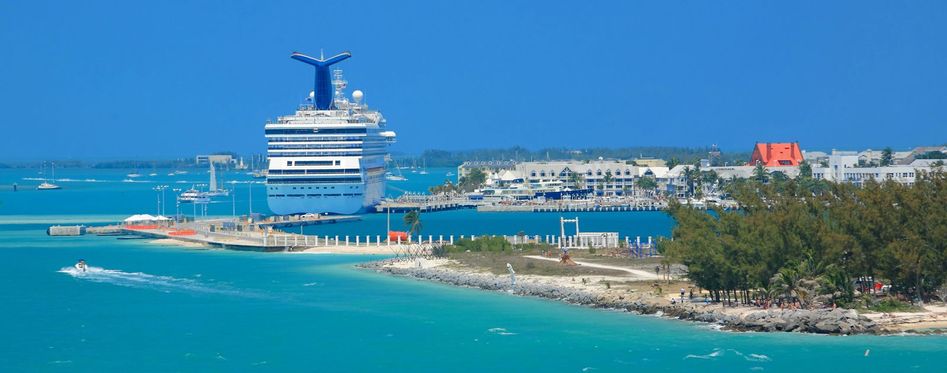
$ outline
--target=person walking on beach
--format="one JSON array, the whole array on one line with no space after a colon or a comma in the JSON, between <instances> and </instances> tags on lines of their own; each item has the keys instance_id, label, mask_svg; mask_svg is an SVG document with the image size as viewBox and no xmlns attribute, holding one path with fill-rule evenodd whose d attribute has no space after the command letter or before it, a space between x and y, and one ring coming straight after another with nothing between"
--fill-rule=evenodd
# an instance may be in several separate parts
<instances>
[{"instance_id":1,"label":"person walking on beach","mask_svg":"<svg viewBox=\"0 0 947 373\"><path fill-rule=\"evenodd\" d=\"M683 304L684 300L685 294L685 289L683 288L680 289L680 295L681 301Z\"/></svg>"}]
</instances>

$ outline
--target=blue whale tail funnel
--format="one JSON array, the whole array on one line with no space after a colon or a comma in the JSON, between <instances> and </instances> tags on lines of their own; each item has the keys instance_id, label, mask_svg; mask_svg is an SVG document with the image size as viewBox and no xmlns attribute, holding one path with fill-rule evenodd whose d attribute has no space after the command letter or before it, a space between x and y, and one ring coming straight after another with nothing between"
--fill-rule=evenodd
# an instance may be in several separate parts
<instances>
[{"instance_id":1,"label":"blue whale tail funnel","mask_svg":"<svg viewBox=\"0 0 947 373\"><path fill-rule=\"evenodd\" d=\"M297 52L293 52L291 58L305 63L315 67L314 104L318 110L327 110L333 108L333 97L334 91L332 85L329 67L352 56L350 52L344 52L326 59L311 57Z\"/></svg>"}]
</instances>

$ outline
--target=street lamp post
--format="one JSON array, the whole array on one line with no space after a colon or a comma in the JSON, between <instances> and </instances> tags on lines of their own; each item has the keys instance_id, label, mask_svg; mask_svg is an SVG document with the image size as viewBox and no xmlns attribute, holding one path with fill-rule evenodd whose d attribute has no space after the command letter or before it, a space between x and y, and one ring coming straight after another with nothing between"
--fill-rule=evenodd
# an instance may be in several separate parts
<instances>
[{"instance_id":1,"label":"street lamp post","mask_svg":"<svg viewBox=\"0 0 947 373\"><path fill-rule=\"evenodd\" d=\"M152 189L157 192L157 214L163 216L165 212L165 207L164 209L165 201L165 191L168 187L168 185L157 185Z\"/></svg>"}]
</instances>

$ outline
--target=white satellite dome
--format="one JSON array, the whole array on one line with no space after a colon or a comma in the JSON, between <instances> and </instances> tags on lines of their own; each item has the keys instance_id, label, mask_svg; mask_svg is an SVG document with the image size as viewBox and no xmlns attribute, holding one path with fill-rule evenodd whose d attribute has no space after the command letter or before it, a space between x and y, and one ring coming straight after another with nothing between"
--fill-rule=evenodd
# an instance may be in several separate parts
<instances>
[{"instance_id":1,"label":"white satellite dome","mask_svg":"<svg viewBox=\"0 0 947 373\"><path fill-rule=\"evenodd\" d=\"M315 92L314 91L310 91L309 96L310 99L314 98L315 94Z\"/></svg>"},{"instance_id":2,"label":"white satellite dome","mask_svg":"<svg viewBox=\"0 0 947 373\"><path fill-rule=\"evenodd\" d=\"M363 92L360 90L354 90L352 94L352 98L357 102L361 101L364 96Z\"/></svg>"}]
</instances>

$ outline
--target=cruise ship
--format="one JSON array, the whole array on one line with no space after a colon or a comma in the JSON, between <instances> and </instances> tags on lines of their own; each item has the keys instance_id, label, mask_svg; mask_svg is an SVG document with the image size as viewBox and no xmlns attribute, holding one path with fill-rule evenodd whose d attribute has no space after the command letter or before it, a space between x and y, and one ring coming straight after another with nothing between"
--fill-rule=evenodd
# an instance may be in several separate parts
<instances>
[{"instance_id":1,"label":"cruise ship","mask_svg":"<svg viewBox=\"0 0 947 373\"><path fill-rule=\"evenodd\" d=\"M267 200L270 210L276 214L325 213L332 214L351 214L361 212L376 204L383 198L385 187L385 160L388 146L395 141L395 132L385 130L386 121L380 112L368 108L363 102L363 93L356 89L350 99L345 96L346 83L340 69L329 70L332 65L351 57L348 51L329 58L317 58L294 52L291 58L313 66L315 70L315 88L292 115L282 116L265 124L265 134L268 144L268 166L266 180Z\"/></svg>"}]
</instances>

